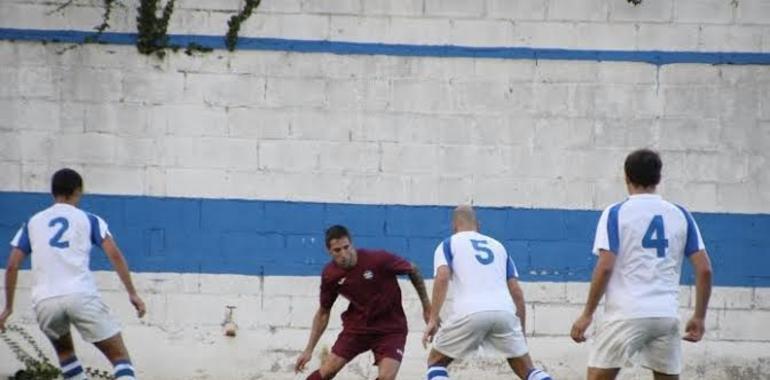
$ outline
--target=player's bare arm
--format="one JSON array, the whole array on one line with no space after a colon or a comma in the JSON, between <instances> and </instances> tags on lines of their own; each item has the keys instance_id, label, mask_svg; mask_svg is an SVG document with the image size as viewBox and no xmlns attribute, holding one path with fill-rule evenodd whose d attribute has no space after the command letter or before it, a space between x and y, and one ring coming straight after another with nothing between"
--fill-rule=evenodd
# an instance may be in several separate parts
<instances>
[{"instance_id":1,"label":"player's bare arm","mask_svg":"<svg viewBox=\"0 0 770 380\"><path fill-rule=\"evenodd\" d=\"M24 252L17 248L13 248L9 256L7 263L5 275L5 306L3 311L0 315L0 332L5 332L5 323L12 313L14 304L15 292L17 282L18 272L25 256Z\"/></svg>"},{"instance_id":2,"label":"player's bare arm","mask_svg":"<svg viewBox=\"0 0 770 380\"><path fill-rule=\"evenodd\" d=\"M583 313L574 323L571 330L571 336L574 341L580 343L586 341L585 332L592 322L593 315L599 303L605 292L612 273L616 258L614 253L606 250L601 250L598 260L593 272L591 284L586 304Z\"/></svg>"},{"instance_id":3,"label":"player's bare arm","mask_svg":"<svg viewBox=\"0 0 770 380\"><path fill-rule=\"evenodd\" d=\"M295 364L295 373L304 371L306 365L312 357L312 354L321 336L327 327L329 320L331 310L323 307L319 307L314 317L311 329L311 333L306 347L297 360Z\"/></svg>"},{"instance_id":4,"label":"player's bare arm","mask_svg":"<svg viewBox=\"0 0 770 380\"><path fill-rule=\"evenodd\" d=\"M442 265L437 270L433 285L432 304L429 321L422 339L423 345L425 348L429 342L431 342L440 325L440 311L445 301L450 277L451 277L451 271L448 266Z\"/></svg>"},{"instance_id":5,"label":"player's bare arm","mask_svg":"<svg viewBox=\"0 0 770 380\"><path fill-rule=\"evenodd\" d=\"M684 340L693 342L697 342L701 340L705 332L705 319L707 307L711 293L712 279L712 270L709 256L705 250L701 250L690 256L691 265L693 265L696 279L696 287L695 308L692 316L686 326Z\"/></svg>"},{"instance_id":6,"label":"player's bare arm","mask_svg":"<svg viewBox=\"0 0 770 380\"><path fill-rule=\"evenodd\" d=\"M102 243L102 248L110 261L129 295L130 301L136 310L139 318L143 317L146 311L146 307L143 301L138 295L132 281L128 265L122 253L114 241L111 236L107 236Z\"/></svg>"},{"instance_id":7,"label":"player's bare arm","mask_svg":"<svg viewBox=\"0 0 770 380\"><path fill-rule=\"evenodd\" d=\"M430 300L428 297L424 279L418 267L413 263L411 262L412 268L408 275L412 284L417 292L420 299L423 311L423 318L426 324L430 321L431 305Z\"/></svg>"},{"instance_id":8,"label":"player's bare arm","mask_svg":"<svg viewBox=\"0 0 770 380\"><path fill-rule=\"evenodd\" d=\"M525 326L526 318L526 312L525 301L523 291L520 286L516 278L511 278L507 280L507 284L509 292L516 307L516 314L520 321L522 330L524 333L526 330Z\"/></svg>"}]
</instances>

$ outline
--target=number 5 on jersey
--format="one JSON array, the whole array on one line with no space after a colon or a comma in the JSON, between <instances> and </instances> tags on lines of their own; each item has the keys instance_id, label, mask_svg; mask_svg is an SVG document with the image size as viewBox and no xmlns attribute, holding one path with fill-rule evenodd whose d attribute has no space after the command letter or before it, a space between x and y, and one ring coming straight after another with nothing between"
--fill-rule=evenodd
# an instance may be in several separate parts
<instances>
[{"instance_id":1,"label":"number 5 on jersey","mask_svg":"<svg viewBox=\"0 0 770 380\"><path fill-rule=\"evenodd\" d=\"M494 255L491 249L487 248L488 240L478 240L470 239L474 249L481 253L475 255L476 259L483 265L487 265L492 263L494 259Z\"/></svg>"},{"instance_id":2,"label":"number 5 on jersey","mask_svg":"<svg viewBox=\"0 0 770 380\"><path fill-rule=\"evenodd\" d=\"M652 220L642 240L642 248L655 248L657 251L657 257L664 258L668 247L668 239L665 238L665 230L662 215L655 215Z\"/></svg>"}]
</instances>

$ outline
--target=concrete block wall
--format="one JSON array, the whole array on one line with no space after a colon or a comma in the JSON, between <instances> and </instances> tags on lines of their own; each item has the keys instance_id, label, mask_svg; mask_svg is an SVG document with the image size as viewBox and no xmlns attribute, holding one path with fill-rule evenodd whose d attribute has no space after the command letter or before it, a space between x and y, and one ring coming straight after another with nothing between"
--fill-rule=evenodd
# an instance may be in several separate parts
<instances>
[{"instance_id":1,"label":"concrete block wall","mask_svg":"<svg viewBox=\"0 0 770 380\"><path fill-rule=\"evenodd\" d=\"M239 378L297 379L290 367L304 345L317 300L318 272L325 258L319 238L324 225L340 220L350 225L360 245L388 248L415 260L429 273L431 250L446 233L446 206L469 201L481 207L484 228L515 252L528 300L527 330L534 360L563 380L582 377L588 348L570 343L566 334L586 295L592 261L588 250L598 210L623 197L622 158L631 150L646 145L660 150L664 160L663 195L695 211L718 270L706 341L685 347L685 378L768 378L770 337L761 330L770 315L767 262L768 242L770 113L770 66L691 63L658 66L636 62L601 62L584 58L573 60L496 59L475 57L365 55L245 50L198 55L170 54L163 60L139 55L132 46L47 44L0 39L0 239L6 239L45 199L51 172L65 165L82 171L90 197L83 206L106 217L125 250L151 311L142 322L134 318L114 273L98 272L99 286L120 320L140 374L144 379ZM770 50L770 10L763 0L678 2L646 0L636 8L621 0L476 1L266 0L240 31L243 37L405 44L427 53L425 45L444 45L609 50L769 54ZM53 14L57 3L39 0L7 0L0 3L0 38L6 29L29 29L89 31L101 21L101 1L79 0ZM201 1L178 0L169 33L223 36L229 18L243 4L234 0ZM423 327L414 290L402 283L411 331L401 378L421 378L426 354L418 342ZM499 359L484 356L457 364L452 378L505 378L509 375ZM29 304L29 273L22 272L15 320L39 336ZM134 33L137 1L126 1L114 10L110 31ZM339 376L343 379L374 378L371 357L363 355ZM226 305L237 305L238 337L227 340L220 331ZM84 363L106 369L106 363L93 349L77 342ZM691 310L693 293L687 269L680 299L683 317ZM5 347L0 345L0 376L20 367ZM331 346L340 324L335 316L316 353ZM648 378L643 370L624 371L623 379ZM110 268L98 253L92 263L97 270Z\"/></svg>"},{"instance_id":2,"label":"concrete block wall","mask_svg":"<svg viewBox=\"0 0 770 380\"><path fill-rule=\"evenodd\" d=\"M242 35L296 39L481 46L523 46L588 49L716 51L768 51L769 6L762 0L743 0L738 2L711 0L683 3L671 0L645 1L636 7L622 0L549 0L539 1L517 0L485 0L472 2L428 0L371 1L367 0L265 0L242 29ZM101 23L102 2L94 0L77 0L69 7L53 12L62 3L43 0L9 0L0 5L3 27L29 29L90 30ZM243 2L234 0L198 1L189 0L175 2L175 12L170 20L169 33L223 35L227 29L227 20L243 6ZM138 0L120 2L113 10L109 30L119 32L135 32Z\"/></svg>"}]
</instances>

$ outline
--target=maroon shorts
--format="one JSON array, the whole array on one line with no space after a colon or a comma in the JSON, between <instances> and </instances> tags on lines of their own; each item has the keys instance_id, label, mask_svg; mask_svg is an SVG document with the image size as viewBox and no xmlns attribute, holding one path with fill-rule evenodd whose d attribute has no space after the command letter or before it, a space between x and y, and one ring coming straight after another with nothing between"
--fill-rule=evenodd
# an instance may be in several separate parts
<instances>
[{"instance_id":1,"label":"maroon shorts","mask_svg":"<svg viewBox=\"0 0 770 380\"><path fill-rule=\"evenodd\" d=\"M353 359L358 355L369 350L373 352L375 360L375 365L379 363L382 358L390 358L400 362L403 356L406 340L406 333L377 334L355 334L347 333L343 331L339 335L331 351L336 355L349 361Z\"/></svg>"}]
</instances>

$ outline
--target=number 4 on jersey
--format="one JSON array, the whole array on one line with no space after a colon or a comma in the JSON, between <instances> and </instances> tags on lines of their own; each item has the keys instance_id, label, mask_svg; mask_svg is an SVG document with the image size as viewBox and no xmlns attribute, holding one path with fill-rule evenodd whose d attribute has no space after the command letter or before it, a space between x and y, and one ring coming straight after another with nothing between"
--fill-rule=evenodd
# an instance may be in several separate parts
<instances>
[{"instance_id":1,"label":"number 4 on jersey","mask_svg":"<svg viewBox=\"0 0 770 380\"><path fill-rule=\"evenodd\" d=\"M642 240L642 247L647 248L655 248L657 251L657 257L664 258L668 247L668 241L665 237L665 232L663 220L661 215L655 215L652 220Z\"/></svg>"}]
</instances>

